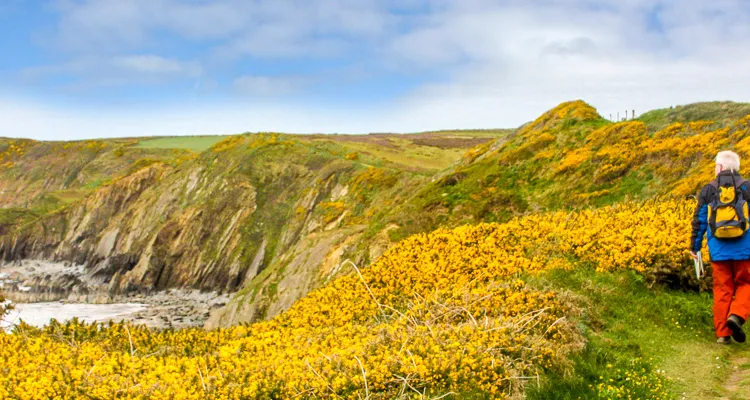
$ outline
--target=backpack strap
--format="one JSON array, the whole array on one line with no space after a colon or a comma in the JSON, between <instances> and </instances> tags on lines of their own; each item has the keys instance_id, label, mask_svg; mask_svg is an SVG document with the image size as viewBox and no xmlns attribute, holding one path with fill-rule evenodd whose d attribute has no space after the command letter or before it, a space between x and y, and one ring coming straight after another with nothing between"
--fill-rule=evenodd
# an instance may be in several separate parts
<instances>
[{"instance_id":1,"label":"backpack strap","mask_svg":"<svg viewBox=\"0 0 750 400\"><path fill-rule=\"evenodd\" d=\"M715 232L716 230L716 222L717 214L714 209L716 204L712 201L711 205L709 207L713 210L709 213L710 217L708 223L711 232Z\"/></svg>"},{"instance_id":2,"label":"backpack strap","mask_svg":"<svg viewBox=\"0 0 750 400\"><path fill-rule=\"evenodd\" d=\"M736 188L741 188L745 185L744 190L750 192L750 188L746 184L749 182L745 179L743 178L739 178L734 180L735 189ZM718 190L719 188L719 182L718 178L709 183L709 185L713 187Z\"/></svg>"},{"instance_id":3,"label":"backpack strap","mask_svg":"<svg viewBox=\"0 0 750 400\"><path fill-rule=\"evenodd\" d=\"M708 199L708 202L709 206L713 206L714 207L717 205L720 192L719 178L717 176L717 178L709 183L709 185L715 189Z\"/></svg>"},{"instance_id":4,"label":"backpack strap","mask_svg":"<svg viewBox=\"0 0 750 400\"><path fill-rule=\"evenodd\" d=\"M736 181L736 199L735 206L738 217L743 231L747 230L748 225L748 221L744 214L743 209L748 199L746 198L745 193L747 190L747 180L741 178Z\"/></svg>"}]
</instances>

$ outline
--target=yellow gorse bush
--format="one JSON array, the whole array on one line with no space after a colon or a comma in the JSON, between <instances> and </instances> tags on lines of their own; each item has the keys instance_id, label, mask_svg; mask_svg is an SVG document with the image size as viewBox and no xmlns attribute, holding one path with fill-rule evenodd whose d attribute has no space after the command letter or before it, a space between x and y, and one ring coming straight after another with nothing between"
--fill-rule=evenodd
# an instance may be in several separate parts
<instances>
[{"instance_id":1,"label":"yellow gorse bush","mask_svg":"<svg viewBox=\"0 0 750 400\"><path fill-rule=\"evenodd\" d=\"M631 203L595 210L550 213L518 218L504 224L483 224L411 236L391 249L368 268L356 269L302 299L285 313L270 321L207 332L199 329L156 331L124 324L53 323L41 330L23 326L13 334L0 334L0 398L27 399L109 398L138 399L411 398L449 393L504 398L523 392L524 382L549 370L564 370L569 367L568 354L580 350L583 338L571 319L573 307L557 294L532 288L522 281L523 275L553 268L595 268L601 271L632 269L656 280L666 276L687 276L686 260L690 214L695 203L671 200L662 202Z\"/></svg>"},{"instance_id":2,"label":"yellow gorse bush","mask_svg":"<svg viewBox=\"0 0 750 400\"><path fill-rule=\"evenodd\" d=\"M475 182L500 188L515 186L524 188L519 197L532 205L544 208L555 208L555 202L569 206L602 205L629 198L644 199L656 195L684 196L696 194L702 185L713 179L714 157L720 150L734 150L744 159L750 156L750 116L716 121L702 120L666 125L633 120L612 123L602 118L593 107L581 101L562 103L522 127L506 140L476 147L469 152L455 170L469 176L474 175L486 181L472 181L451 190L479 193L471 187ZM491 214L504 218L503 211L493 206L490 199L473 199L458 205L476 209L479 216ZM471 164L479 157L498 162L493 166L489 161ZM489 197L501 203L506 192ZM459 201L450 200L451 206L455 206Z\"/></svg>"},{"instance_id":3,"label":"yellow gorse bush","mask_svg":"<svg viewBox=\"0 0 750 400\"><path fill-rule=\"evenodd\" d=\"M584 147L570 151L561 159L556 168L557 173L568 173L586 162L595 167L594 180L600 183L619 178L632 169L646 166L667 182L676 182L660 192L680 196L694 194L701 186L713 178L713 158L719 151L729 149L737 151L743 158L750 155L750 139L748 127L749 115L727 127L712 129L715 124L711 121L697 121L686 124L677 122L651 134L645 124L639 121L632 121L609 124L594 131L587 135Z\"/></svg>"},{"instance_id":4,"label":"yellow gorse bush","mask_svg":"<svg viewBox=\"0 0 750 400\"><path fill-rule=\"evenodd\" d=\"M24 155L36 142L29 140L20 139L16 140L8 140L7 145L4 149L0 150L0 168L11 168L15 165L15 161Z\"/></svg>"}]
</instances>

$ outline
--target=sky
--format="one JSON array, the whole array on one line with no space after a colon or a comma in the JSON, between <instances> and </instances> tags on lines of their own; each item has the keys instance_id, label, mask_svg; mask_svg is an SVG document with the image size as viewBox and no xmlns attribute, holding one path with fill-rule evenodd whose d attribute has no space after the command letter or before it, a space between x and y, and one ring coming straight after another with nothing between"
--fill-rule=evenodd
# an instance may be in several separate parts
<instances>
[{"instance_id":1,"label":"sky","mask_svg":"<svg viewBox=\"0 0 750 400\"><path fill-rule=\"evenodd\" d=\"M519 126L564 101L583 99L607 116L633 109L639 114L648 110L702 101L728 100L750 102L750 0L177 0L0 0L0 136L51 140L68 140L89 138L240 133L244 132L337 133L406 132L445 129L507 128Z\"/></svg>"}]
</instances>

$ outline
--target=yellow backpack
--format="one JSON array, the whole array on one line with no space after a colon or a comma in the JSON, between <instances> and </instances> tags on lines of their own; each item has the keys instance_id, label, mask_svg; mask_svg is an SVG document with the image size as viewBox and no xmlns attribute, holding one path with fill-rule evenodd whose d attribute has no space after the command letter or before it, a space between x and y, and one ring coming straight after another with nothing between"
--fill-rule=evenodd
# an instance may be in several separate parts
<instances>
[{"instance_id":1,"label":"yellow backpack","mask_svg":"<svg viewBox=\"0 0 750 400\"><path fill-rule=\"evenodd\" d=\"M743 179L736 180L732 174L732 186L720 186L718 179L710 184L716 188L716 193L708 208L708 212L709 226L714 236L718 239L732 239L742 237L748 229L748 221L750 217L748 210L748 204L745 198L743 189L739 187L747 182Z\"/></svg>"}]
</instances>

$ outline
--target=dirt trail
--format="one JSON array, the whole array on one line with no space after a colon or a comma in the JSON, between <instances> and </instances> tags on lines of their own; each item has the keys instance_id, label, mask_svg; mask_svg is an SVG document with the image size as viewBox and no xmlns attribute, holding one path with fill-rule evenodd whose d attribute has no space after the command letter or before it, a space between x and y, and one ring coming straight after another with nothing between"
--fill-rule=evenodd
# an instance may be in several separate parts
<instances>
[{"instance_id":1,"label":"dirt trail","mask_svg":"<svg viewBox=\"0 0 750 400\"><path fill-rule=\"evenodd\" d=\"M728 400L750 399L750 356L748 351L743 349L740 353L730 357L728 366L730 373L724 381L722 387L724 396L719 399Z\"/></svg>"}]
</instances>

